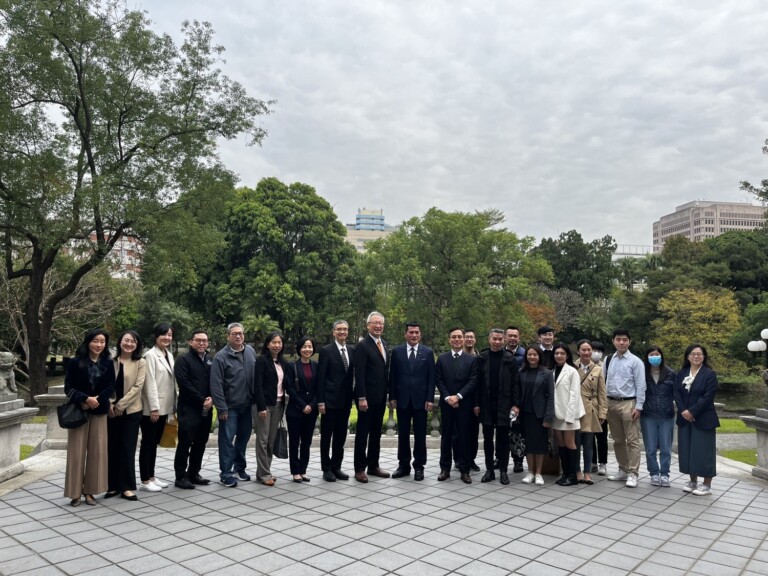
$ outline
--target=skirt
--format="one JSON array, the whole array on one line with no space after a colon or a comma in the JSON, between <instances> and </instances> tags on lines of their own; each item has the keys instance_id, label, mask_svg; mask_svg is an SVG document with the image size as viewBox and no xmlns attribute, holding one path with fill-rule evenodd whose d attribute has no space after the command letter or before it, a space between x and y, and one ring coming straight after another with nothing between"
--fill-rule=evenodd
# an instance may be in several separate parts
<instances>
[{"instance_id":1,"label":"skirt","mask_svg":"<svg viewBox=\"0 0 768 576\"><path fill-rule=\"evenodd\" d=\"M561 419L555 417L552 424L552 428L559 431L580 430L580 420L576 420L576 421L572 423L568 423Z\"/></svg>"},{"instance_id":2,"label":"skirt","mask_svg":"<svg viewBox=\"0 0 768 576\"><path fill-rule=\"evenodd\" d=\"M549 454L549 432L547 428L543 427L543 418L537 418L535 413L521 413L519 416L522 422L522 430L525 440L526 454Z\"/></svg>"},{"instance_id":3,"label":"skirt","mask_svg":"<svg viewBox=\"0 0 768 576\"><path fill-rule=\"evenodd\" d=\"M690 424L678 427L678 451L679 469L681 473L707 478L716 477L716 429L700 430L694 425Z\"/></svg>"}]
</instances>

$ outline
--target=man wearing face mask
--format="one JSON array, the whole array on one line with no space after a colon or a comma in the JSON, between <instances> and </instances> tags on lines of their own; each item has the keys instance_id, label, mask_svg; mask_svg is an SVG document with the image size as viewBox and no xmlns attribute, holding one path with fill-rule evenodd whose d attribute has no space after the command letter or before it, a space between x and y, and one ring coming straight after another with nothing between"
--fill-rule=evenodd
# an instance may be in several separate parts
<instances>
[{"instance_id":1,"label":"man wearing face mask","mask_svg":"<svg viewBox=\"0 0 768 576\"><path fill-rule=\"evenodd\" d=\"M602 428L602 432L594 434L592 458L592 472L602 476L607 475L608 435L608 427L606 423ZM592 361L596 364L602 366L605 348L604 344L599 341L591 341L592 351Z\"/></svg>"}]
</instances>

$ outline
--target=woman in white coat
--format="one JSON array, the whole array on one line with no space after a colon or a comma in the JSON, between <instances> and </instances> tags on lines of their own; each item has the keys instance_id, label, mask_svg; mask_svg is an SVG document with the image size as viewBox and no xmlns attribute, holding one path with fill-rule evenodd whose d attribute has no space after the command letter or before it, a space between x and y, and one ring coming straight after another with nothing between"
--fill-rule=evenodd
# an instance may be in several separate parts
<instances>
[{"instance_id":1,"label":"woman in white coat","mask_svg":"<svg viewBox=\"0 0 768 576\"><path fill-rule=\"evenodd\" d=\"M552 426L558 446L563 472L561 477L556 483L562 486L570 486L578 484L577 474L579 453L576 445L575 438L576 431L580 429L580 419L585 413L581 396L581 381L578 371L574 366L570 349L562 343L558 343L553 348L555 387L554 393L555 409L555 417Z\"/></svg>"},{"instance_id":2,"label":"woman in white coat","mask_svg":"<svg viewBox=\"0 0 768 576\"><path fill-rule=\"evenodd\" d=\"M139 453L139 464L141 483L138 489L152 492L156 492L168 486L166 482L155 477L155 467L157 447L160 442L166 422L173 419L176 397L176 383L174 373L174 361L170 349L173 337L171 325L167 323L158 323L153 330L156 345L143 355L146 362L145 373L145 382L142 393L143 411L141 426L142 436Z\"/></svg>"}]
</instances>

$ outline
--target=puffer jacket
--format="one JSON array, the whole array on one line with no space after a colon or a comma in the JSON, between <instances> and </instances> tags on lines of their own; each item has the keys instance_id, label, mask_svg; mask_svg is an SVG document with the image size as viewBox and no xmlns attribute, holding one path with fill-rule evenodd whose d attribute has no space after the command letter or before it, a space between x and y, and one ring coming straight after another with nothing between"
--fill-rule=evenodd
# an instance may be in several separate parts
<instances>
[{"instance_id":1,"label":"puffer jacket","mask_svg":"<svg viewBox=\"0 0 768 576\"><path fill-rule=\"evenodd\" d=\"M646 366L646 389L645 402L642 413L643 416L662 418L671 418L675 416L675 412L673 402L673 390L676 374L673 370L665 366L662 370L657 384Z\"/></svg>"}]
</instances>

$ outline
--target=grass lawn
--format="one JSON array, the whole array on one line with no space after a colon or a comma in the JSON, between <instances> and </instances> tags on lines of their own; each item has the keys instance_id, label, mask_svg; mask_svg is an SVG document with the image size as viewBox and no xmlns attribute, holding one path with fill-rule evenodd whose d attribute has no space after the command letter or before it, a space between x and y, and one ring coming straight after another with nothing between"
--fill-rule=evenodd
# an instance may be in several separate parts
<instances>
[{"instance_id":1,"label":"grass lawn","mask_svg":"<svg viewBox=\"0 0 768 576\"><path fill-rule=\"evenodd\" d=\"M717 430L717 434L726 434L749 433L754 433L754 429L747 427L741 419L733 418L723 418L719 420L721 425Z\"/></svg>"},{"instance_id":2,"label":"grass lawn","mask_svg":"<svg viewBox=\"0 0 768 576\"><path fill-rule=\"evenodd\" d=\"M20 445L20 460L24 460L29 457L31 453L34 448L34 446L28 445L22 445L24 444Z\"/></svg>"},{"instance_id":3,"label":"grass lawn","mask_svg":"<svg viewBox=\"0 0 768 576\"><path fill-rule=\"evenodd\" d=\"M721 453L724 457L741 462L754 466L757 464L757 455L755 450L749 449L743 449L739 450L726 450Z\"/></svg>"},{"instance_id":4,"label":"grass lawn","mask_svg":"<svg viewBox=\"0 0 768 576\"><path fill-rule=\"evenodd\" d=\"M31 418L28 422L28 423L35 424L47 424L48 420L48 417L44 415L39 415Z\"/></svg>"}]
</instances>

